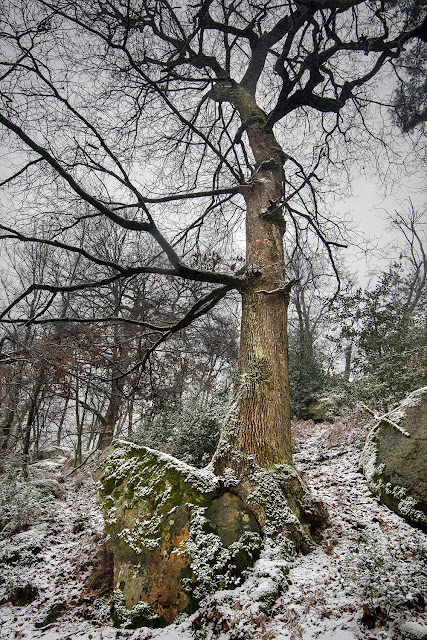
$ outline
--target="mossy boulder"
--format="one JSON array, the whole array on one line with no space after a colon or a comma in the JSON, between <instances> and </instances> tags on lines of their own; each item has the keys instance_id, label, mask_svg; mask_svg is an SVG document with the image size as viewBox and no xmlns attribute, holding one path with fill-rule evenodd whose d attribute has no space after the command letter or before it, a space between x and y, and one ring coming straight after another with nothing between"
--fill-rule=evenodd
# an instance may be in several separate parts
<instances>
[{"instance_id":1,"label":"mossy boulder","mask_svg":"<svg viewBox=\"0 0 427 640\"><path fill-rule=\"evenodd\" d=\"M130 613L133 609L139 616L129 614L127 626L133 626L136 619L148 626L160 626L171 623L178 613L194 611L203 597L209 592L217 589L234 587L242 581L242 572L253 564L258 555L261 542L261 531L256 519L238 496L226 490L214 474L206 470L199 470L163 453L123 441L115 441L102 455L95 475L104 512L109 539L108 543L114 558L114 588L123 594L115 600L123 602L117 609L117 621L124 620L123 604ZM141 616L141 603L147 603Z\"/></svg>"},{"instance_id":2,"label":"mossy boulder","mask_svg":"<svg viewBox=\"0 0 427 640\"><path fill-rule=\"evenodd\" d=\"M66 606L63 600L59 598L56 598L49 603L35 620L33 625L37 628L42 628L56 621L66 610Z\"/></svg>"},{"instance_id":3,"label":"mossy boulder","mask_svg":"<svg viewBox=\"0 0 427 640\"><path fill-rule=\"evenodd\" d=\"M415 526L427 531L427 386L412 393L396 408L376 423L369 433L360 460L360 467L366 478L371 491L393 510Z\"/></svg>"},{"instance_id":4,"label":"mossy boulder","mask_svg":"<svg viewBox=\"0 0 427 640\"><path fill-rule=\"evenodd\" d=\"M332 419L335 415L339 415L340 407L340 397L322 397L310 401L306 407L299 410L299 417L305 420L312 420L315 422L321 422Z\"/></svg>"},{"instance_id":5,"label":"mossy boulder","mask_svg":"<svg viewBox=\"0 0 427 640\"><path fill-rule=\"evenodd\" d=\"M39 450L37 454L36 460L39 461L45 460L53 458L62 458L66 456L66 450L60 447L56 446L51 448Z\"/></svg>"}]
</instances>

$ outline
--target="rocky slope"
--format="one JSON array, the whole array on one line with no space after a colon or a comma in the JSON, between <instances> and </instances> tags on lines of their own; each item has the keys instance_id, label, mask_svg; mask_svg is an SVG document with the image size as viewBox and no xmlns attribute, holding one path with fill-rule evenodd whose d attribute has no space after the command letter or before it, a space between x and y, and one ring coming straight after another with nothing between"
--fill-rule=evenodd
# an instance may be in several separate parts
<instances>
[{"instance_id":1,"label":"rocky slope","mask_svg":"<svg viewBox=\"0 0 427 640\"><path fill-rule=\"evenodd\" d=\"M317 638L328 640L417 639L427 632L427 535L412 527L373 497L358 469L358 461L367 430L366 422L356 415L330 423L297 422L294 426L294 455L297 466L305 475L307 481L329 507L330 523L322 542L312 553L292 559L281 557L274 546L267 545L243 585L231 590L218 591L203 602L197 612L164 629L115 629L110 621L111 597L105 592L110 585L109 560L103 540L103 522L93 483L88 474L77 472L61 483L54 482L68 473L65 460L47 461L32 466L33 485L24 487L10 476L2 480L0 500L0 521L4 527L0 550L0 638L5 639L113 640L120 638L170 640L210 639L231 640L311 640Z\"/></svg>"}]
</instances>

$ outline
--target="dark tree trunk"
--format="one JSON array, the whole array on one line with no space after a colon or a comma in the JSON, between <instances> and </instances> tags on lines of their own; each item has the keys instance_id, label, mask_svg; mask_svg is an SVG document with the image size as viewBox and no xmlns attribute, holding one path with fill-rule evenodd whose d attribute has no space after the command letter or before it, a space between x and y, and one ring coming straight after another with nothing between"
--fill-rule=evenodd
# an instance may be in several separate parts
<instances>
[{"instance_id":1,"label":"dark tree trunk","mask_svg":"<svg viewBox=\"0 0 427 640\"><path fill-rule=\"evenodd\" d=\"M62 409L61 415L58 426L57 434L56 443L58 447L61 445L62 431L65 420L65 419L67 415L68 406L70 398L70 394L71 392L69 391L65 399L63 410Z\"/></svg>"},{"instance_id":2,"label":"dark tree trunk","mask_svg":"<svg viewBox=\"0 0 427 640\"><path fill-rule=\"evenodd\" d=\"M30 460L31 434L34 426L34 421L40 402L40 396L44 381L43 374L40 374L38 379L36 381L32 396L30 401L26 423L23 430L22 437L22 465L24 477L28 478L28 467Z\"/></svg>"},{"instance_id":3,"label":"dark tree trunk","mask_svg":"<svg viewBox=\"0 0 427 640\"><path fill-rule=\"evenodd\" d=\"M98 449L103 450L109 446L113 439L116 426L119 419L122 403L122 396L119 382L113 378L111 382L111 389L108 406L101 427L98 444Z\"/></svg>"},{"instance_id":4,"label":"dark tree trunk","mask_svg":"<svg viewBox=\"0 0 427 640\"><path fill-rule=\"evenodd\" d=\"M82 442L83 422L83 418L80 414L79 405L79 378L80 377L76 376L75 401L75 408L76 428L77 438L75 452L74 463L75 468L82 463Z\"/></svg>"},{"instance_id":5,"label":"dark tree trunk","mask_svg":"<svg viewBox=\"0 0 427 640\"><path fill-rule=\"evenodd\" d=\"M0 449L4 451L8 448L14 425L19 421L19 416L18 409L23 380L23 366L21 365L18 370L17 374L10 381L10 390L6 410L6 414L1 426Z\"/></svg>"},{"instance_id":6,"label":"dark tree trunk","mask_svg":"<svg viewBox=\"0 0 427 640\"><path fill-rule=\"evenodd\" d=\"M0 441L1 445L0 449L4 451L8 448L10 436L12 432L13 425L15 421L16 408L13 406L7 410L7 414L2 426L2 433ZM11 400L14 402L14 399Z\"/></svg>"},{"instance_id":7,"label":"dark tree trunk","mask_svg":"<svg viewBox=\"0 0 427 640\"><path fill-rule=\"evenodd\" d=\"M352 354L353 345L354 344L350 343L345 350L345 363L344 378L345 382L349 382L351 372L351 368Z\"/></svg>"}]
</instances>

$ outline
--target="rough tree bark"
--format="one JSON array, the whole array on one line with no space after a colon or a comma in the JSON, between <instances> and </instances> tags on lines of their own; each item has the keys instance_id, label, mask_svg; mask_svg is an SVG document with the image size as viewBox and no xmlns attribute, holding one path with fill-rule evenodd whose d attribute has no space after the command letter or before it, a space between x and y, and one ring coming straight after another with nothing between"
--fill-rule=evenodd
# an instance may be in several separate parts
<instances>
[{"instance_id":1,"label":"rough tree bark","mask_svg":"<svg viewBox=\"0 0 427 640\"><path fill-rule=\"evenodd\" d=\"M97 448L102 451L103 450L110 445L113 439L116 425L118 423L122 406L122 398L120 385L120 381L116 380L112 376L111 385L111 390L109 395L108 406L104 417L100 426L100 434Z\"/></svg>"},{"instance_id":2,"label":"rough tree bark","mask_svg":"<svg viewBox=\"0 0 427 640\"><path fill-rule=\"evenodd\" d=\"M246 277L239 288L242 300L241 335L238 380L235 393L234 414L225 426L214 460L215 469L220 472L226 467L231 467L242 474L247 456L261 466L291 462L289 378L288 365L287 311L290 286L285 284L286 273L283 244L285 224L283 214L284 177L283 172L283 152L273 133L266 128L266 116L251 96L236 84L231 86L218 85L209 93L214 100L231 102L240 115L242 127L246 131L255 161L255 172L251 184L242 188L246 206Z\"/></svg>"},{"instance_id":3,"label":"rough tree bark","mask_svg":"<svg viewBox=\"0 0 427 640\"><path fill-rule=\"evenodd\" d=\"M41 371L36 379L32 394L30 395L29 402L27 419L22 432L22 466L24 478L28 478L28 466L30 461L31 436L34 426L34 422L41 400L41 394L45 380L43 371Z\"/></svg>"}]
</instances>

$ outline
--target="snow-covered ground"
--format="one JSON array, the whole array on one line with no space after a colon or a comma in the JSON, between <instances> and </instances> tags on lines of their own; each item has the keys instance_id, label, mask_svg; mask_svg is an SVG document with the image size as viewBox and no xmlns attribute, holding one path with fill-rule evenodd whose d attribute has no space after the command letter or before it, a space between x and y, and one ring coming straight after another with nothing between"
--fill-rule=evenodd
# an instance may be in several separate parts
<instances>
[{"instance_id":1,"label":"snow-covered ground","mask_svg":"<svg viewBox=\"0 0 427 640\"><path fill-rule=\"evenodd\" d=\"M296 464L313 490L328 506L331 521L322 543L310 554L296 558L291 566L272 545L268 546L243 585L233 590L215 593L193 616L183 618L165 629L116 629L109 625L109 602L107 597L96 597L100 585L90 576L95 564L102 584L102 560L105 556L102 537L103 523L92 480L78 472L61 484L58 496L32 506L25 525L0 543L0 639L7 640L18 638L40 640L115 640L121 638L136 640L188 640L193 639L248 640L252 638L263 640L365 640L422 638L422 628L427 633L427 535L409 525L373 497L358 469L358 461L366 430L361 422L340 419L331 424L297 423L294 430ZM48 461L31 466L34 478L57 478L68 472ZM10 604L10 594L16 603L21 596L27 604Z\"/></svg>"}]
</instances>

